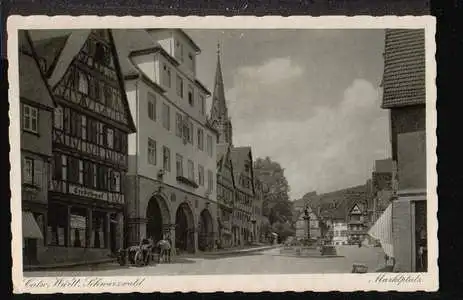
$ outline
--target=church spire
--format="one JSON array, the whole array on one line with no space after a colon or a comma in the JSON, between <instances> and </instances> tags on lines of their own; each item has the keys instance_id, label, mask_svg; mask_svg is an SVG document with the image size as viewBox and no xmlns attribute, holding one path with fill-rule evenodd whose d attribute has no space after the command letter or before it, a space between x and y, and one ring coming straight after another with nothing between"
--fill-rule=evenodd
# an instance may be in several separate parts
<instances>
[{"instance_id":1,"label":"church spire","mask_svg":"<svg viewBox=\"0 0 463 300\"><path fill-rule=\"evenodd\" d=\"M228 114L228 110L225 97L224 88L223 77L221 67L221 62L220 58L221 54L220 43L217 43L217 62L213 95L210 116L210 121L216 128L219 132L218 143L225 143L232 144L232 136L231 138L232 130L231 123Z\"/></svg>"},{"instance_id":2,"label":"church spire","mask_svg":"<svg viewBox=\"0 0 463 300\"><path fill-rule=\"evenodd\" d=\"M224 91L223 77L221 68L220 53L220 43L217 44L217 62L214 87L212 104L210 117L212 121L217 121L222 118L227 118L228 116Z\"/></svg>"}]
</instances>

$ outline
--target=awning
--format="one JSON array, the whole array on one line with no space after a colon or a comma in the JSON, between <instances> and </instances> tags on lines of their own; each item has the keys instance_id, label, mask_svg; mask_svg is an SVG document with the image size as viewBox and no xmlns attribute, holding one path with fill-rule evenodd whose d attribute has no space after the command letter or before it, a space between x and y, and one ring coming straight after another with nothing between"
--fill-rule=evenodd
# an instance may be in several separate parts
<instances>
[{"instance_id":1,"label":"awning","mask_svg":"<svg viewBox=\"0 0 463 300\"><path fill-rule=\"evenodd\" d=\"M392 204L389 205L369 231L368 234L372 237L379 240L384 251L386 255L390 257L394 257L393 247L392 226Z\"/></svg>"},{"instance_id":2,"label":"awning","mask_svg":"<svg viewBox=\"0 0 463 300\"><path fill-rule=\"evenodd\" d=\"M42 239L43 239L43 235L32 213L23 211L22 214L22 224L23 238Z\"/></svg>"}]
</instances>

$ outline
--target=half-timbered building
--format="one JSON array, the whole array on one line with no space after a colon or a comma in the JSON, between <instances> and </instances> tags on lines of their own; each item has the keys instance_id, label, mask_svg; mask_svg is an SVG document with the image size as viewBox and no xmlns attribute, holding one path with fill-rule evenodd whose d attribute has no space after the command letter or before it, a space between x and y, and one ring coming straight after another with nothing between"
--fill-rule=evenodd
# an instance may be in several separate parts
<instances>
[{"instance_id":1,"label":"half-timbered building","mask_svg":"<svg viewBox=\"0 0 463 300\"><path fill-rule=\"evenodd\" d=\"M62 31L55 30L31 32L31 36L41 69L52 91L56 105L53 116L53 166L48 207L48 222L46 240L49 249L56 261L91 261L106 257L123 246L124 233L124 180L128 165L128 134L135 131L126 96L118 58L111 30L110 29Z\"/></svg>"},{"instance_id":2,"label":"half-timbered building","mask_svg":"<svg viewBox=\"0 0 463 300\"><path fill-rule=\"evenodd\" d=\"M221 249L233 246L232 231L232 223L235 192L235 185L233 173L233 167L231 157L231 149L229 145L225 144L221 144L217 146L217 194L218 210L219 240Z\"/></svg>"}]
</instances>

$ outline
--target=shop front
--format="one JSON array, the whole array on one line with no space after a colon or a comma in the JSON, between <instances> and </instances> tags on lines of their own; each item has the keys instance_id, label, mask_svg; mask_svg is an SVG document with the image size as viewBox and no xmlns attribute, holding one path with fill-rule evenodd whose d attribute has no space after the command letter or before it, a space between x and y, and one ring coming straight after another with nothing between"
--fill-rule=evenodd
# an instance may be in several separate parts
<instances>
[{"instance_id":1,"label":"shop front","mask_svg":"<svg viewBox=\"0 0 463 300\"><path fill-rule=\"evenodd\" d=\"M22 222L23 244L23 265L27 266L39 264L39 248L43 245L44 237L43 232L41 228L43 228L43 215L29 211L22 211Z\"/></svg>"},{"instance_id":2,"label":"shop front","mask_svg":"<svg viewBox=\"0 0 463 300\"><path fill-rule=\"evenodd\" d=\"M70 262L95 261L109 258L122 246L123 240L123 215L122 206L112 206L94 201L92 204L79 202L73 200L69 201L63 201L62 197L59 202L52 198L49 203L47 231L47 241L48 251L47 263L53 263Z\"/></svg>"}]
</instances>

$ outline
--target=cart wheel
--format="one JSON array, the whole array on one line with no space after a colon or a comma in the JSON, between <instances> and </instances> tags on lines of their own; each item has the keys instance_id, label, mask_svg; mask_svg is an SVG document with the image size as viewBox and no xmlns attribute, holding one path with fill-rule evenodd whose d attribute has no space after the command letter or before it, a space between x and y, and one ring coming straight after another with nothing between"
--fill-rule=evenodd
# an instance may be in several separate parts
<instances>
[{"instance_id":1,"label":"cart wheel","mask_svg":"<svg viewBox=\"0 0 463 300\"><path fill-rule=\"evenodd\" d=\"M143 258L142 251L137 251L135 255L134 260L136 266L139 267L143 265Z\"/></svg>"}]
</instances>

